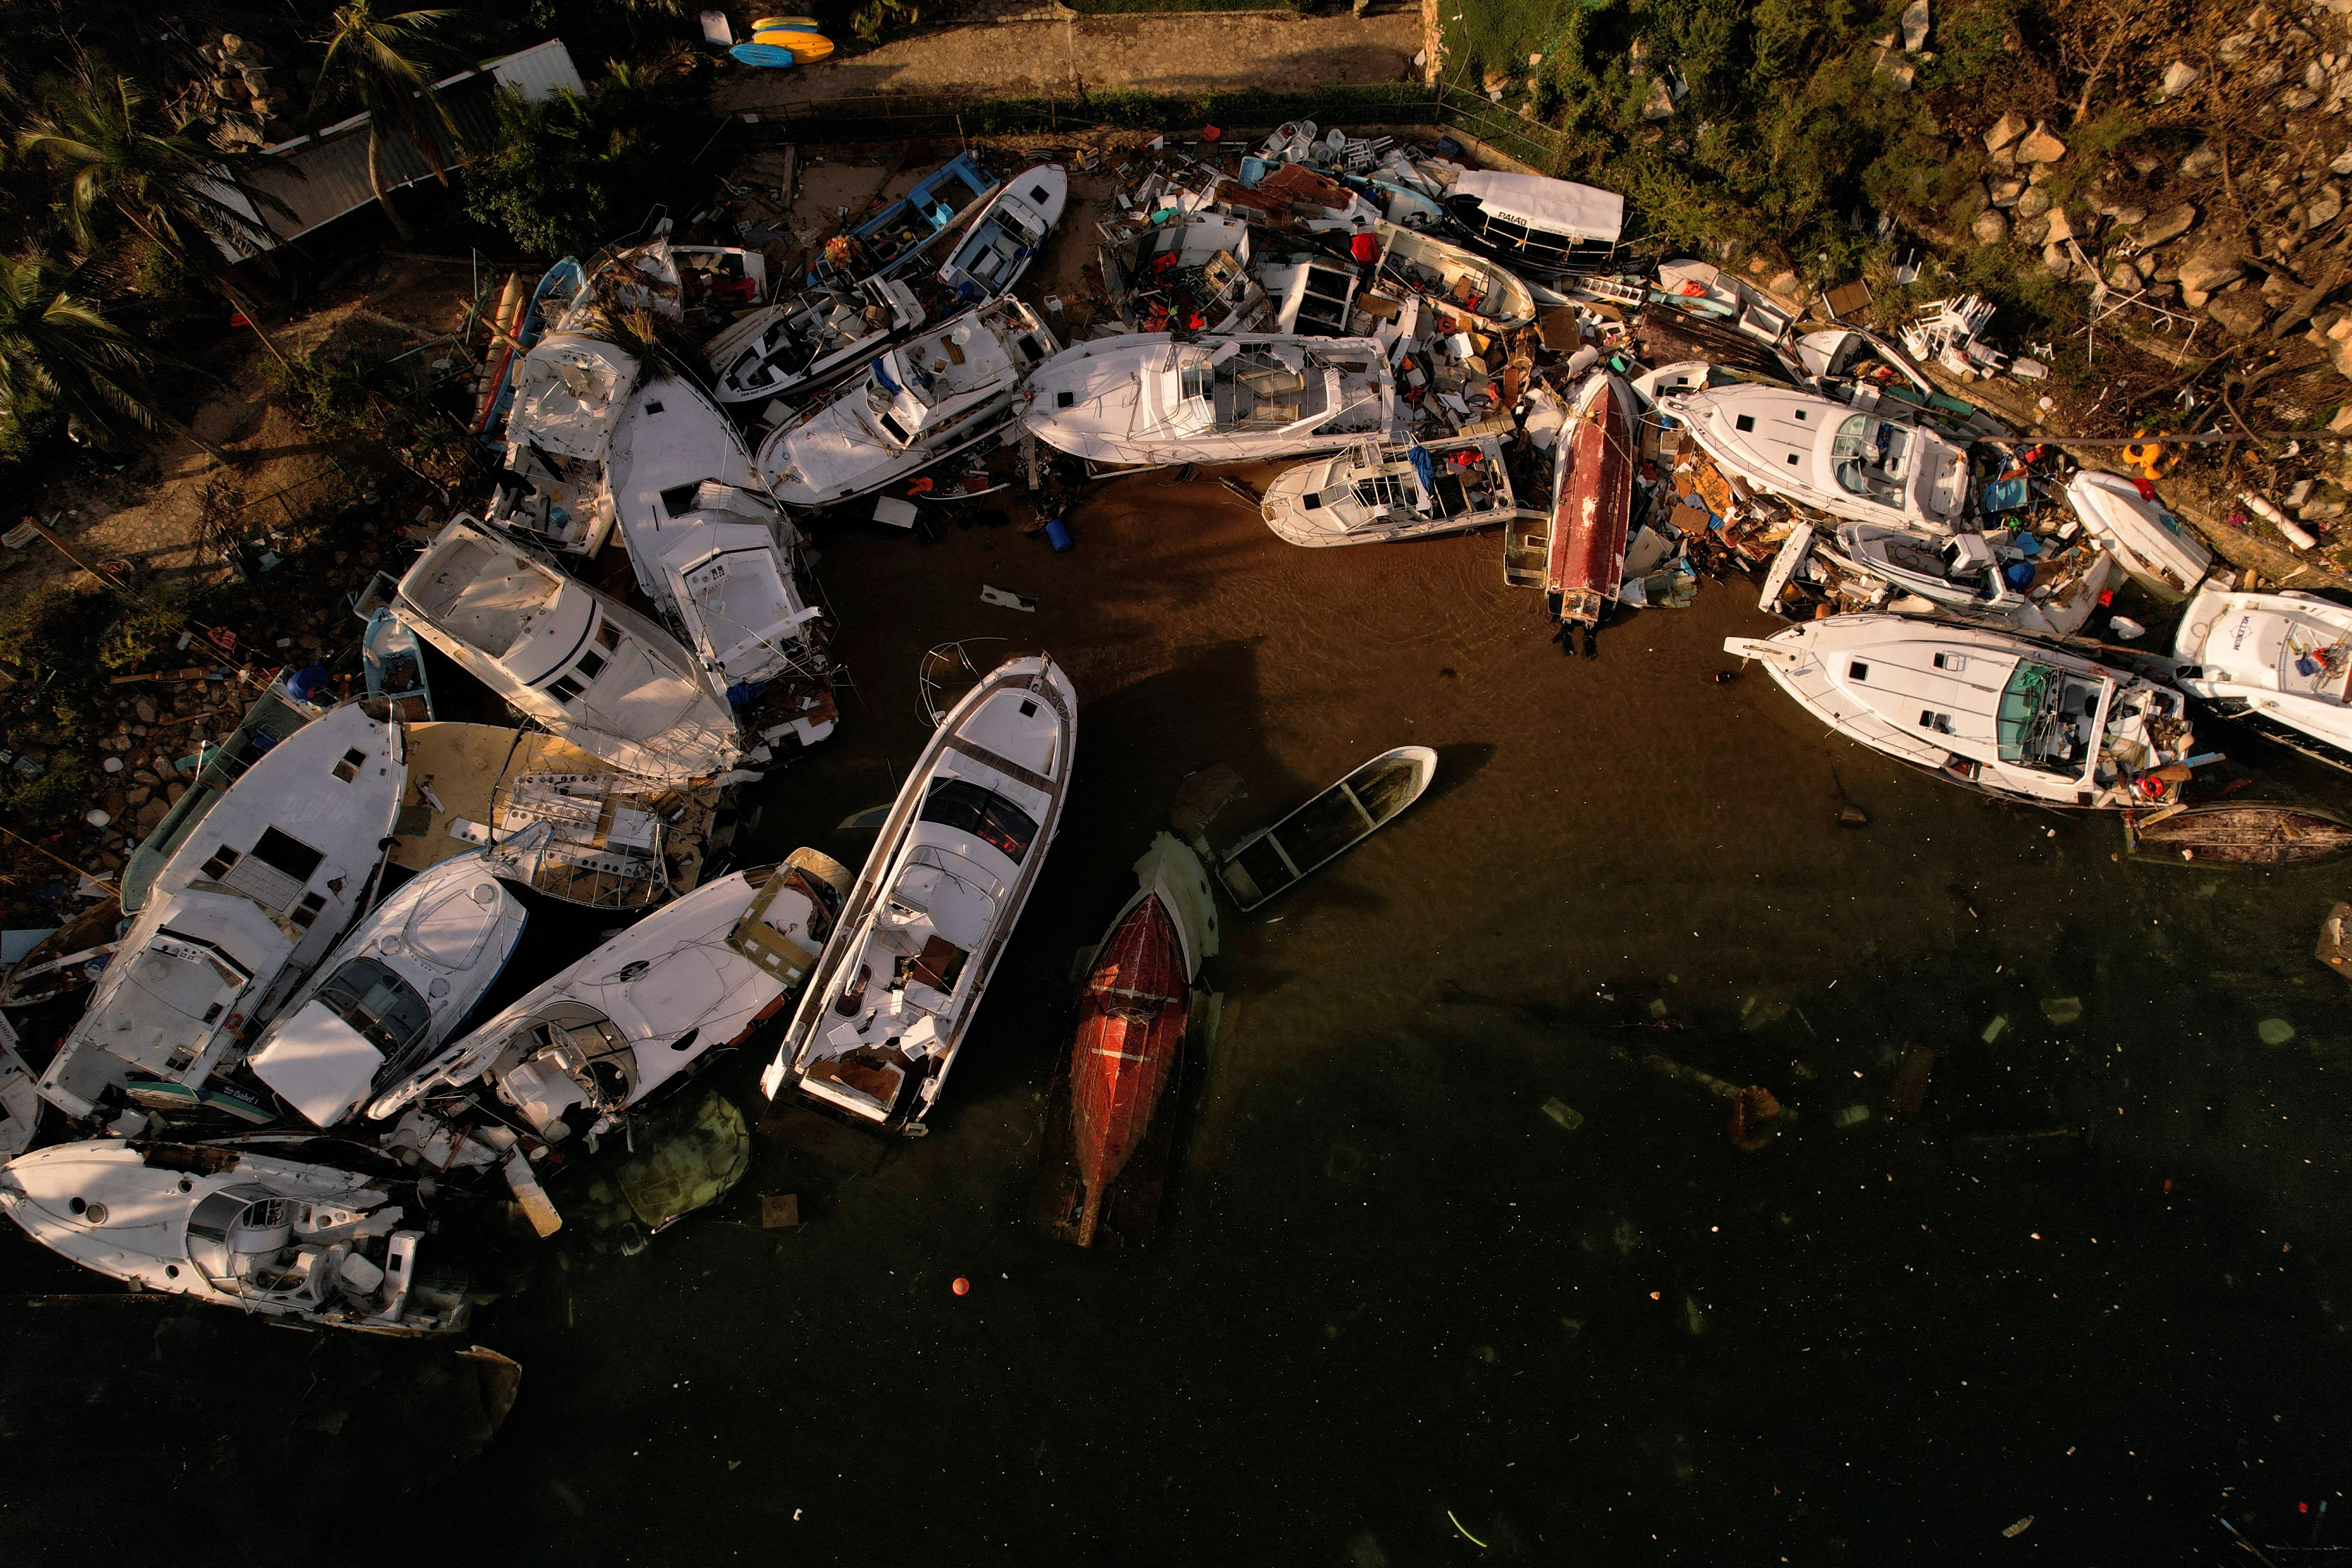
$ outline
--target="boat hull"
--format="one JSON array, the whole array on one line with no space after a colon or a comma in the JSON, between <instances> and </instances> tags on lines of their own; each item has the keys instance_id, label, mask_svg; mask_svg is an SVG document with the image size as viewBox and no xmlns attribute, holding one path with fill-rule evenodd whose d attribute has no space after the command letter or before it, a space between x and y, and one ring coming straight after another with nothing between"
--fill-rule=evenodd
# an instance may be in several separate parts
<instances>
[{"instance_id":1,"label":"boat hull","mask_svg":"<svg viewBox=\"0 0 2352 1568\"><path fill-rule=\"evenodd\" d=\"M1242 841L1223 859L1218 875L1240 910L1250 911L1302 880L1394 819L1420 797L1433 776L1437 753L1424 746L1398 747L1371 760L1273 826Z\"/></svg>"},{"instance_id":2,"label":"boat hull","mask_svg":"<svg viewBox=\"0 0 2352 1568\"><path fill-rule=\"evenodd\" d=\"M2187 533L2163 507L2141 498L2132 482L2114 475L2084 470L2071 482L2065 495L2070 506L2101 544L2115 553L2127 576L2167 603L2179 603L2189 597L2212 568L2212 555L2201 542Z\"/></svg>"},{"instance_id":3,"label":"boat hull","mask_svg":"<svg viewBox=\"0 0 2352 1568\"><path fill-rule=\"evenodd\" d=\"M1577 393L1569 426L1556 444L1553 518L1544 583L1549 606L1559 619L1596 623L1619 595L1627 545L1633 493L1632 392L1619 377L1604 372L1593 374Z\"/></svg>"},{"instance_id":4,"label":"boat hull","mask_svg":"<svg viewBox=\"0 0 2352 1568\"><path fill-rule=\"evenodd\" d=\"M2178 859L2196 864L2276 866L2311 864L2333 858L2352 848L2352 825L2326 813L2293 807L2249 805L2193 808L2133 826L2134 854L2142 858Z\"/></svg>"},{"instance_id":5,"label":"boat hull","mask_svg":"<svg viewBox=\"0 0 2352 1568\"><path fill-rule=\"evenodd\" d=\"M1141 1143L1177 1068L1187 1027L1189 1002L1183 952L1173 917L1156 894L1145 892L1131 904L1104 942L1086 984L1069 1068L1076 1159L1086 1196L1073 1239L1081 1247L1092 1244L1108 1190Z\"/></svg>"}]
</instances>

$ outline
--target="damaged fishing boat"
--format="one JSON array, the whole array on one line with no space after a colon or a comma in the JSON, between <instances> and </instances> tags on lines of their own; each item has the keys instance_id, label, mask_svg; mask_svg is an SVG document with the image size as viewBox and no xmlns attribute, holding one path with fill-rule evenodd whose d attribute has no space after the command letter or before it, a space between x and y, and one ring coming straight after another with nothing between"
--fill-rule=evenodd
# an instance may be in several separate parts
<instances>
[{"instance_id":1,"label":"damaged fishing boat","mask_svg":"<svg viewBox=\"0 0 2352 1568\"><path fill-rule=\"evenodd\" d=\"M1970 497L1967 452L1922 427L1864 413L1821 396L1756 383L1664 395L1657 405L1668 416L1685 422L1698 447L1728 474L1759 489L1841 519L1907 527L1928 532L1951 532L1962 525Z\"/></svg>"},{"instance_id":2,"label":"damaged fishing boat","mask_svg":"<svg viewBox=\"0 0 2352 1568\"><path fill-rule=\"evenodd\" d=\"M1370 226L1381 247L1372 286L1384 292L1392 290L1422 299L1440 313L1495 331L1512 331L1533 321L1537 304L1525 282L1494 261L1424 231L1375 220Z\"/></svg>"},{"instance_id":3,"label":"damaged fishing boat","mask_svg":"<svg viewBox=\"0 0 2352 1568\"><path fill-rule=\"evenodd\" d=\"M960 303L977 303L1009 292L1023 277L1062 216L1069 191L1066 173L1058 163L1041 163L1009 180L978 216L937 277Z\"/></svg>"},{"instance_id":4,"label":"damaged fishing boat","mask_svg":"<svg viewBox=\"0 0 2352 1568\"><path fill-rule=\"evenodd\" d=\"M2352 770L2352 611L2306 593L2244 594L2218 587L2203 589L2191 599L2176 631L2174 679L2213 710L2270 739L2337 767Z\"/></svg>"},{"instance_id":5,"label":"damaged fishing boat","mask_svg":"<svg viewBox=\"0 0 2352 1568\"><path fill-rule=\"evenodd\" d=\"M815 508L870 493L951 456L1000 431L1011 416L1023 378L1055 354L1057 341L1028 306L1008 296L962 314L903 346L875 355L865 377L770 434L758 453L757 469L775 498L788 505Z\"/></svg>"},{"instance_id":6,"label":"damaged fishing boat","mask_svg":"<svg viewBox=\"0 0 2352 1568\"><path fill-rule=\"evenodd\" d=\"M1620 377L1604 370L1590 375L1573 396L1568 424L1555 442L1552 515L1544 582L1549 612L1558 620L1595 626L1619 598L1623 579L1633 498L1633 392Z\"/></svg>"},{"instance_id":7,"label":"damaged fishing boat","mask_svg":"<svg viewBox=\"0 0 2352 1568\"><path fill-rule=\"evenodd\" d=\"M2161 601L2177 604L2196 593L2213 567L2213 554L2172 511L2143 495L2131 479L2087 468L2077 473L2065 492L2069 506L2102 547L2115 553L2125 573Z\"/></svg>"},{"instance_id":8,"label":"damaged fishing boat","mask_svg":"<svg viewBox=\"0 0 2352 1568\"><path fill-rule=\"evenodd\" d=\"M1759 607L1796 619L1810 619L1823 604L1843 612L1886 609L1900 614L1937 615L2000 626L2031 636L2063 637L2076 633L2095 609L2115 572L2114 557L2085 544L2052 553L2028 534L2000 531L1934 536L1881 524L1845 521L1834 526L1798 523L1768 573Z\"/></svg>"},{"instance_id":9,"label":"damaged fishing boat","mask_svg":"<svg viewBox=\"0 0 2352 1568\"><path fill-rule=\"evenodd\" d=\"M798 994L835 928L849 878L845 868L817 851L796 849L785 863L722 876L646 916L498 1014L373 1100L365 1110L370 1120L385 1121L420 1105L430 1121L463 1120L475 1085L485 1084L548 1146L577 1136L590 1143L657 1091L740 1041Z\"/></svg>"},{"instance_id":10,"label":"damaged fishing boat","mask_svg":"<svg viewBox=\"0 0 2352 1568\"><path fill-rule=\"evenodd\" d=\"M1512 519L1517 511L1499 437L1488 434L1394 448L1366 442L1337 457L1288 468L1267 487L1261 506L1263 518L1276 535L1296 545L1313 547L1399 541L1463 531Z\"/></svg>"},{"instance_id":11,"label":"damaged fishing boat","mask_svg":"<svg viewBox=\"0 0 2352 1568\"><path fill-rule=\"evenodd\" d=\"M75 1263L142 1289L180 1294L262 1316L398 1335L436 1335L463 1327L470 1307L461 1294L420 1285L416 1267L428 1224L415 1184L299 1160L274 1151L103 1138L54 1145L16 1158L0 1170L0 1207L32 1238Z\"/></svg>"},{"instance_id":12,"label":"damaged fishing boat","mask_svg":"<svg viewBox=\"0 0 2352 1568\"><path fill-rule=\"evenodd\" d=\"M2051 806L2114 810L2173 800L2189 775L2192 733L2179 691L2055 648L1991 630L1874 614L1832 616L1766 638L1727 637L1726 651L1761 662L1775 681L1813 716L1849 739L1953 783L1998 797Z\"/></svg>"},{"instance_id":13,"label":"damaged fishing boat","mask_svg":"<svg viewBox=\"0 0 2352 1568\"><path fill-rule=\"evenodd\" d=\"M542 338L515 368L513 404L506 428L505 469L485 511L485 521L557 553L593 556L602 548L615 522L604 476L613 432L640 371L636 358L613 342L578 331L563 331Z\"/></svg>"},{"instance_id":14,"label":"damaged fishing boat","mask_svg":"<svg viewBox=\"0 0 2352 1568\"><path fill-rule=\"evenodd\" d=\"M404 619L458 665L548 731L615 766L651 779L681 782L727 771L741 754L735 724L725 700L699 663L662 627L617 600L555 570L528 545L492 534L463 514L452 520L400 580L398 604Z\"/></svg>"},{"instance_id":15,"label":"damaged fishing boat","mask_svg":"<svg viewBox=\"0 0 2352 1568\"><path fill-rule=\"evenodd\" d=\"M1115 916L1095 956L1082 992L1068 1074L1073 1152L1082 1195L1069 1237L1079 1247L1093 1246L1110 1192L1150 1131L1181 1068L1195 982L1202 961L1219 951L1214 897L1196 854L1163 832L1135 868L1141 886Z\"/></svg>"},{"instance_id":16,"label":"damaged fishing boat","mask_svg":"<svg viewBox=\"0 0 2352 1568\"><path fill-rule=\"evenodd\" d=\"M845 289L820 288L740 319L709 341L703 352L716 376L713 396L723 405L774 398L790 402L815 392L924 321L925 310L910 286L898 280L869 279Z\"/></svg>"},{"instance_id":17,"label":"damaged fishing boat","mask_svg":"<svg viewBox=\"0 0 2352 1568\"><path fill-rule=\"evenodd\" d=\"M370 898L407 782L401 731L349 703L293 734L252 765L175 851L95 986L89 1006L42 1075L41 1094L73 1117L89 1117L128 1098L142 1103L192 1104L201 1100L211 1075L234 1062L258 1026L271 1020Z\"/></svg>"},{"instance_id":18,"label":"damaged fishing boat","mask_svg":"<svg viewBox=\"0 0 2352 1568\"><path fill-rule=\"evenodd\" d=\"M761 1085L772 1100L792 1080L810 1100L865 1124L921 1136L1013 929L1030 896L1059 825L1074 758L1076 697L1066 675L1047 658L1008 660L981 680L943 718L910 770Z\"/></svg>"},{"instance_id":19,"label":"damaged fishing boat","mask_svg":"<svg viewBox=\"0 0 2352 1568\"><path fill-rule=\"evenodd\" d=\"M413 878L366 915L319 968L317 980L292 994L283 1014L269 1026L246 1058L250 1072L317 1128L330 1128L357 1109L383 1083L404 1076L446 1039L499 976L528 921L527 910L499 883L484 854L477 851L448 859Z\"/></svg>"},{"instance_id":20,"label":"damaged fishing boat","mask_svg":"<svg viewBox=\"0 0 2352 1568\"><path fill-rule=\"evenodd\" d=\"M632 395L617 426L606 474L610 497L640 589L656 606L681 625L711 684L721 689L756 685L786 674L820 677L827 663L814 623L821 613L802 596L789 553L800 538L766 494L732 423L690 383L677 378L650 382Z\"/></svg>"},{"instance_id":21,"label":"damaged fishing boat","mask_svg":"<svg viewBox=\"0 0 2352 1568\"><path fill-rule=\"evenodd\" d=\"M1035 368L1024 389L1024 424L1040 441L1103 466L1152 467L1188 462L1208 464L1314 455L1363 441L1397 442L1407 434L1407 410L1398 398L1387 353L1373 340L1252 334L1182 343L1163 333L1134 333L1091 340L1075 345Z\"/></svg>"}]
</instances>

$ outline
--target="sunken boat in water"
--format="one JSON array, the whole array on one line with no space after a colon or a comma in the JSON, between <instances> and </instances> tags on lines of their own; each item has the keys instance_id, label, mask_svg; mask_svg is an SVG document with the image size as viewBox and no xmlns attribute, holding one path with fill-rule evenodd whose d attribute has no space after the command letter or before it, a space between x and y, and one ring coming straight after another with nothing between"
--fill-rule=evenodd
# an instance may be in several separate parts
<instances>
[{"instance_id":1,"label":"sunken boat in water","mask_svg":"<svg viewBox=\"0 0 2352 1568\"><path fill-rule=\"evenodd\" d=\"M2126 819L2127 833L2134 856L2205 865L2247 865L2271 867L2310 864L2333 858L2352 848L2352 825L2331 814L2295 806L2248 804L2167 809L2137 820Z\"/></svg>"},{"instance_id":2,"label":"sunken boat in water","mask_svg":"<svg viewBox=\"0 0 2352 1568\"><path fill-rule=\"evenodd\" d=\"M1404 746L1389 751L1365 763L1276 824L1247 837L1223 857L1217 874L1239 909L1248 912L1278 895L1393 820L1422 795L1433 777L1437 760L1434 751L1423 746Z\"/></svg>"}]
</instances>

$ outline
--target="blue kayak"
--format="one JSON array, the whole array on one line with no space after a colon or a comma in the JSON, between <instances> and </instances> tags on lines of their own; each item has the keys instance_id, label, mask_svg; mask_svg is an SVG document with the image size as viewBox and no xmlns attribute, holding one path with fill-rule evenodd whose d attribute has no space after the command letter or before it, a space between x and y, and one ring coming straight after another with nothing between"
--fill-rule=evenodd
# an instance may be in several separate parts
<instances>
[{"instance_id":1,"label":"blue kayak","mask_svg":"<svg viewBox=\"0 0 2352 1568\"><path fill-rule=\"evenodd\" d=\"M768 68L782 68L792 67L796 61L792 50L778 47L755 43L734 45L729 51L730 57L739 62L751 66Z\"/></svg>"}]
</instances>

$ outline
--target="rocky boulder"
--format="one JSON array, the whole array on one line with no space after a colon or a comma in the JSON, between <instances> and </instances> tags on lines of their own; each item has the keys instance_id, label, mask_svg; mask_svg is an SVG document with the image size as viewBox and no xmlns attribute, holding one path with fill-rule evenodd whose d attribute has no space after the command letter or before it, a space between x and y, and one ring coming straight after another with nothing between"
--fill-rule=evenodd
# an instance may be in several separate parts
<instances>
[{"instance_id":1,"label":"rocky boulder","mask_svg":"<svg viewBox=\"0 0 2352 1568\"><path fill-rule=\"evenodd\" d=\"M1971 226L1971 232L1979 246L1997 244L2005 238L2009 231L2009 222L2006 216L1998 209L1989 208L1976 217Z\"/></svg>"},{"instance_id":2,"label":"rocky boulder","mask_svg":"<svg viewBox=\"0 0 2352 1568\"><path fill-rule=\"evenodd\" d=\"M2234 337L2252 338L2267 321L2272 312L2259 289L2242 289L2212 297L2207 307L2208 313Z\"/></svg>"},{"instance_id":3,"label":"rocky boulder","mask_svg":"<svg viewBox=\"0 0 2352 1568\"><path fill-rule=\"evenodd\" d=\"M2049 131L2045 123L2037 122L2032 131L2021 138L2017 144L2016 154L2019 161L2031 163L2056 163L2067 156L2066 145Z\"/></svg>"},{"instance_id":4,"label":"rocky boulder","mask_svg":"<svg viewBox=\"0 0 2352 1568\"><path fill-rule=\"evenodd\" d=\"M2197 223L2197 209L2191 204L2184 203L2156 215L2134 233L2133 243L2142 250L2152 248L2186 234Z\"/></svg>"},{"instance_id":5,"label":"rocky boulder","mask_svg":"<svg viewBox=\"0 0 2352 1568\"><path fill-rule=\"evenodd\" d=\"M2191 248L2181 261L2177 279L2186 295L2210 294L2243 276L2244 247L2240 240L2224 235L2209 237Z\"/></svg>"},{"instance_id":6,"label":"rocky boulder","mask_svg":"<svg viewBox=\"0 0 2352 1568\"><path fill-rule=\"evenodd\" d=\"M2012 111L2005 113L1994 126L1985 133L1984 142L1989 153L1997 156L2008 151L2024 136L2028 128L2027 122Z\"/></svg>"}]
</instances>

